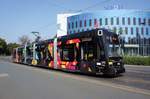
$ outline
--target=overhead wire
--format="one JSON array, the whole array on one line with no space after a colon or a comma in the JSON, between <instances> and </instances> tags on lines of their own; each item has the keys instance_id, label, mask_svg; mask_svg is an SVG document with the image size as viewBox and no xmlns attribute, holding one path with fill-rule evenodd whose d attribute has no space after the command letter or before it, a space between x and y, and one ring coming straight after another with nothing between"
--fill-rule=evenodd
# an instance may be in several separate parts
<instances>
[{"instance_id":1,"label":"overhead wire","mask_svg":"<svg viewBox=\"0 0 150 99\"><path fill-rule=\"evenodd\" d=\"M76 11L78 12L82 12L95 7L105 3L107 3L113 0L102 0L104 1L100 1L95 3L94 4L84 8L79 10Z\"/></svg>"},{"instance_id":2,"label":"overhead wire","mask_svg":"<svg viewBox=\"0 0 150 99\"><path fill-rule=\"evenodd\" d=\"M97 2L94 4L82 9L78 10L72 10L70 9L67 11L75 13L87 10L88 9L90 9L99 5L100 4L106 3L110 1L113 1L111 0L102 0L104 1ZM58 7L62 9L63 8L64 9L68 9L68 8L61 5L57 4L53 2L51 2L48 0L47 1L49 4L58 8ZM54 22L53 23L49 23L46 25L39 27L38 31L39 30L42 28L42 29L48 27L52 26L56 26Z\"/></svg>"}]
</instances>

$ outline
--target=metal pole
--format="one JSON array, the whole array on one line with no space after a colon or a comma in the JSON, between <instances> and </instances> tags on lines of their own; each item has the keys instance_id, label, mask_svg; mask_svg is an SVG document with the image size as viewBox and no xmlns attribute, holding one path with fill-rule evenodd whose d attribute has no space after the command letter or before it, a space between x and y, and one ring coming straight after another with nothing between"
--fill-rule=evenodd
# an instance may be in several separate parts
<instances>
[{"instance_id":1,"label":"metal pole","mask_svg":"<svg viewBox=\"0 0 150 99\"><path fill-rule=\"evenodd\" d=\"M27 42L24 47L24 63L28 62L27 61L27 48L26 50L27 46Z\"/></svg>"},{"instance_id":2,"label":"metal pole","mask_svg":"<svg viewBox=\"0 0 150 99\"><path fill-rule=\"evenodd\" d=\"M143 57L144 55L144 34L142 34L143 36Z\"/></svg>"}]
</instances>

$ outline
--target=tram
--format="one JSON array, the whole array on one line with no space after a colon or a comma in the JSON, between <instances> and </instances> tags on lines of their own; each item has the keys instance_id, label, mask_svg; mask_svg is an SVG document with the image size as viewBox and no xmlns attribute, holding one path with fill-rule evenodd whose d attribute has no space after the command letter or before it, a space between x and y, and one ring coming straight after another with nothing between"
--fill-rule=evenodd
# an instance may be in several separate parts
<instances>
[{"instance_id":1,"label":"tram","mask_svg":"<svg viewBox=\"0 0 150 99\"><path fill-rule=\"evenodd\" d=\"M120 44L118 35L105 29L94 29L88 31L72 34L42 41L36 42L31 43L33 44L28 44L14 49L13 51L12 58L13 62L26 64L28 65L32 65L50 68L55 69L63 70L67 71L84 73L89 74L94 74L99 75L97 74L102 74L110 76L115 76L121 73L125 72L121 51L121 46Z\"/></svg>"}]
</instances>

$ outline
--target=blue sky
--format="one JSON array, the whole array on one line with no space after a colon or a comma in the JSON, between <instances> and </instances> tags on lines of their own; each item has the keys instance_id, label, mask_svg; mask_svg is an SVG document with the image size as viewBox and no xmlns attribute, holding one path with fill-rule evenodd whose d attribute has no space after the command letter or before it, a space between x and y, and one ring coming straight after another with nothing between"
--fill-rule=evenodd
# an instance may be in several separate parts
<instances>
[{"instance_id":1,"label":"blue sky","mask_svg":"<svg viewBox=\"0 0 150 99\"><path fill-rule=\"evenodd\" d=\"M27 35L32 39L34 39L34 36L30 33L33 31L37 31L41 33L42 39L47 39L53 37L56 33L57 27L56 22L56 18L58 13L66 12L70 12L82 10L83 12L86 11L93 11L104 10L104 7L113 5L118 4L122 5L124 9L143 9L150 10L150 0L0 0L0 37L5 39L8 42L18 42L18 37L22 36L23 35Z\"/></svg>"}]
</instances>

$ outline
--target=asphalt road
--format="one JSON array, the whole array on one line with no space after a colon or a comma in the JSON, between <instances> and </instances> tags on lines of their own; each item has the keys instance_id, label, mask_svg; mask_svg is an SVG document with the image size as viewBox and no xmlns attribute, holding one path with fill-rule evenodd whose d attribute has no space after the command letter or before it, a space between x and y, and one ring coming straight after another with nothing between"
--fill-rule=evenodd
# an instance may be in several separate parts
<instances>
[{"instance_id":1,"label":"asphalt road","mask_svg":"<svg viewBox=\"0 0 150 99\"><path fill-rule=\"evenodd\" d=\"M40 68L17 64L12 63L3 59L5 60L0 60L0 99L150 99L150 67L134 66L126 66L127 73L126 71L126 73L115 78L106 78L102 76L89 76L70 73Z\"/></svg>"}]
</instances>

